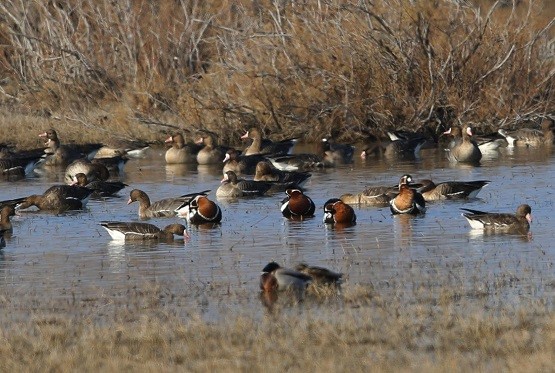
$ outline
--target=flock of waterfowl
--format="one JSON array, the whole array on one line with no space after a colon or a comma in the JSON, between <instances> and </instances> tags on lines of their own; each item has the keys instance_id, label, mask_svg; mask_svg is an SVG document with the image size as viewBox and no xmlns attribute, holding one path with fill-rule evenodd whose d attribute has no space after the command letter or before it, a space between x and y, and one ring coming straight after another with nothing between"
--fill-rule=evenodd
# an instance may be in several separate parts
<instances>
[{"instance_id":1,"label":"flock of waterfowl","mask_svg":"<svg viewBox=\"0 0 555 373\"><path fill-rule=\"evenodd\" d=\"M303 185L311 177L310 170L352 162L355 148L349 144L340 144L327 139L322 140L318 154L308 153L290 154L296 139L277 141L264 139L260 130L253 127L241 138L253 140L244 151L219 145L211 133L203 133L196 143L186 142L182 134L176 133L165 141L170 146L165 153L166 164L222 164L224 177L214 195L219 199L286 193L281 204L281 213L286 219L301 220L313 217L316 212L316 205L303 189ZM39 135L47 139L44 148L23 151L4 145L0 152L0 167L5 180L15 181L32 174L36 169L54 166L65 167L66 184L50 186L44 193L0 201L0 248L5 246L4 236L14 231L9 218L19 210L32 207L57 213L84 208L90 197L103 198L113 196L129 185L109 178L123 169L127 159L142 156L150 144L134 141L121 141L110 144L62 144L55 130L49 130ZM414 181L409 174L404 174L396 186L371 186L356 194L346 194L329 199L323 206L323 222L338 227L356 224L356 213L351 205L389 206L392 214L420 214L426 212L426 201L475 198L479 191L491 181L485 180L434 182L430 180ZM482 153L496 151L501 146L553 146L553 121L548 118L543 121L540 129L522 129L512 132L499 129L499 136L475 137L470 127L453 127L443 134L452 138L447 144L447 157L451 162L475 164L481 161ZM216 202L209 198L209 190L159 200L152 202L144 191L134 189L130 191L128 203L138 202L138 213L140 220L155 217L176 217L185 219L189 225L220 224L223 212ZM313 267L302 264L294 269L283 268L271 261L262 271L260 287L265 292L290 288L303 289L311 282L338 284L342 275L320 267ZM171 224L162 229L154 225L140 221L125 222L107 221L99 223L114 240L174 240L174 234L188 239L186 226L178 223ZM531 207L522 203L515 213L492 213L468 209L462 214L473 228L502 232L528 233L531 220ZM377 140L367 144L360 156L407 157L416 155L429 139L419 133L391 132L388 142ZM255 175L247 180L243 175Z\"/></svg>"}]
</instances>

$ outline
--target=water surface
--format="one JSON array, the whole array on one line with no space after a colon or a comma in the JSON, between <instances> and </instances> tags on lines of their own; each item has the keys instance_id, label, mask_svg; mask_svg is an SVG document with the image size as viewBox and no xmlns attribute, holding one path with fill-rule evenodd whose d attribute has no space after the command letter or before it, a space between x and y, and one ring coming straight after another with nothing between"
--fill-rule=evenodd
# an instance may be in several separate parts
<instances>
[{"instance_id":1,"label":"water surface","mask_svg":"<svg viewBox=\"0 0 555 373\"><path fill-rule=\"evenodd\" d=\"M554 292L553 263L555 259L553 240L553 181L555 177L554 157L551 151L529 149L501 150L497 156L484 159L479 167L449 165L442 150L424 150L420 159L409 161L392 161L381 159L356 160L354 164L316 172L306 185L306 191L318 206L316 217L300 222L288 221L281 216L279 205L283 194L233 201L218 201L224 211L222 225L213 229L189 227L190 240L170 243L137 243L125 244L114 242L98 223L103 220L138 221L137 204L125 205L131 188L143 189L154 200L209 189L214 193L222 177L221 168L192 165L166 166L162 149L152 149L146 159L128 161L121 179L131 186L120 192L120 197L90 201L86 211L55 215L33 211L24 211L13 219L14 233L0 257L0 286L4 296L85 301L98 296L124 300L130 292L150 286L166 287L171 294L184 294L195 304L200 304L209 317L217 317L217 308L228 302L230 293L239 292L253 295L234 307L259 307L258 278L260 271L268 261L275 260L285 266L293 266L300 261L335 269L345 274L347 286L355 284L371 284L384 293L409 294L424 286L434 296L445 287L456 287L464 297L474 297L489 307L511 304L518 305L531 299L543 299L551 309ZM414 179L431 178L435 181L487 179L492 181L474 200L430 203L426 215L417 217L392 216L387 208L355 206L358 220L357 226L344 229L334 229L322 224L322 205L328 199L348 192L357 193L369 185L394 185L403 173L411 173ZM461 214L460 207L489 211L513 212L520 203L531 204L534 218L530 237L515 235L486 235L472 230ZM1 200L41 193L50 186L63 181L63 172L51 170L40 176L17 182L1 182ZM161 227L181 220L176 218L158 218L148 221ZM296 151L308 151L309 146Z\"/></svg>"}]
</instances>

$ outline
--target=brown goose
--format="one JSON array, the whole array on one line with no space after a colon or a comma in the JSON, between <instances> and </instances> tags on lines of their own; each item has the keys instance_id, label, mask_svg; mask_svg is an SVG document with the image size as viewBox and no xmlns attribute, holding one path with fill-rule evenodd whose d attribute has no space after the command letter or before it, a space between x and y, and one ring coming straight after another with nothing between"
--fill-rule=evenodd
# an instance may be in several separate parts
<instances>
[{"instance_id":1,"label":"brown goose","mask_svg":"<svg viewBox=\"0 0 555 373\"><path fill-rule=\"evenodd\" d=\"M271 184L267 182L250 180L240 179L237 176L234 171L227 171L224 177L221 181L221 184L215 193L218 198L233 198L253 196L262 196L271 188Z\"/></svg>"},{"instance_id":2,"label":"brown goose","mask_svg":"<svg viewBox=\"0 0 555 373\"><path fill-rule=\"evenodd\" d=\"M55 185L46 190L42 195L32 195L24 198L22 203L16 205L16 210L21 209L25 209L34 206L41 210L59 212L70 210L78 210L83 208L86 204L93 190L84 187L67 185Z\"/></svg>"},{"instance_id":3,"label":"brown goose","mask_svg":"<svg viewBox=\"0 0 555 373\"><path fill-rule=\"evenodd\" d=\"M187 238L189 237L184 225L180 224L172 224L167 226L163 229L158 228L156 225L140 222L101 222L100 225L105 228L110 235L115 240L157 240L174 241L174 235L178 235Z\"/></svg>"},{"instance_id":4,"label":"brown goose","mask_svg":"<svg viewBox=\"0 0 555 373\"><path fill-rule=\"evenodd\" d=\"M471 138L472 134L471 127L465 126L462 131L462 140L456 137L450 148L448 157L451 162L470 163L479 163L482 157L482 154L477 144ZM451 129L444 134L456 134L459 132L455 132Z\"/></svg>"},{"instance_id":5,"label":"brown goose","mask_svg":"<svg viewBox=\"0 0 555 373\"><path fill-rule=\"evenodd\" d=\"M165 156L165 160L167 164L174 164L197 163L197 153L201 150L202 146L192 143L186 143L182 134L178 133L171 136L165 140L165 144L171 144L171 147L166 151Z\"/></svg>"},{"instance_id":6,"label":"brown goose","mask_svg":"<svg viewBox=\"0 0 555 373\"><path fill-rule=\"evenodd\" d=\"M11 216L15 216L15 207L12 205L3 205L0 209L0 230L4 230L9 233L13 232L13 227L11 222L10 219Z\"/></svg>"},{"instance_id":7,"label":"brown goose","mask_svg":"<svg viewBox=\"0 0 555 373\"><path fill-rule=\"evenodd\" d=\"M482 188L490 183L490 181L482 180L461 182L457 181L449 181L436 184L431 180L427 179L423 179L418 183L423 186L417 189L422 195L426 201L433 201L449 199L470 199L475 198Z\"/></svg>"},{"instance_id":8,"label":"brown goose","mask_svg":"<svg viewBox=\"0 0 555 373\"><path fill-rule=\"evenodd\" d=\"M98 180L104 181L108 179L110 175L108 168L104 164L100 163L92 162L85 158L81 158L72 162L66 167L64 179L66 183L70 184L73 183L75 175L81 173L87 176L87 180L91 181Z\"/></svg>"},{"instance_id":9,"label":"brown goose","mask_svg":"<svg viewBox=\"0 0 555 373\"><path fill-rule=\"evenodd\" d=\"M371 206L382 207L388 206L391 199L397 195L399 191L398 186L393 187L383 186L370 186L360 193L356 194L343 194L340 198L344 203L353 204L363 204Z\"/></svg>"},{"instance_id":10,"label":"brown goose","mask_svg":"<svg viewBox=\"0 0 555 373\"><path fill-rule=\"evenodd\" d=\"M216 164L223 162L226 152L229 148L217 145L213 135L208 133L203 135L195 142L198 144L202 144L204 145L197 154L197 161L199 165Z\"/></svg>"},{"instance_id":11,"label":"brown goose","mask_svg":"<svg viewBox=\"0 0 555 373\"><path fill-rule=\"evenodd\" d=\"M233 171L238 175L242 174L251 175L255 173L257 165L260 162L266 160L265 156L260 154L246 155L241 155L239 151L232 148L227 151L224 160L224 164L223 171L224 175L227 171Z\"/></svg>"},{"instance_id":12,"label":"brown goose","mask_svg":"<svg viewBox=\"0 0 555 373\"><path fill-rule=\"evenodd\" d=\"M84 158L93 159L96 153L102 146L102 144L66 144L62 145L55 130L50 129L45 132L38 135L47 139L45 143L46 148L45 151L46 155L45 165L54 166L63 165L67 165L73 161L80 158Z\"/></svg>"},{"instance_id":13,"label":"brown goose","mask_svg":"<svg viewBox=\"0 0 555 373\"><path fill-rule=\"evenodd\" d=\"M179 197L169 198L164 199L151 203L150 199L146 193L138 189L133 189L130 193L130 197L127 203L128 205L136 201L139 201L139 207L138 214L141 219L156 217L170 217L178 215L176 209L196 195L201 194L206 195L210 190L197 193L186 194Z\"/></svg>"},{"instance_id":14,"label":"brown goose","mask_svg":"<svg viewBox=\"0 0 555 373\"><path fill-rule=\"evenodd\" d=\"M271 154L275 156L288 154L288 153L294 145L298 139L288 139L280 141L274 142L267 139L263 139L261 131L257 128L250 128L240 139L245 139L249 138L253 140L250 146L247 147L244 152L245 155L262 154L270 155Z\"/></svg>"},{"instance_id":15,"label":"brown goose","mask_svg":"<svg viewBox=\"0 0 555 373\"><path fill-rule=\"evenodd\" d=\"M122 182L116 181L108 181L96 180L89 182L87 176L83 173L79 173L74 176L74 179L72 185L78 185L93 190L93 196L107 197L115 194L121 190L128 186L128 185Z\"/></svg>"},{"instance_id":16,"label":"brown goose","mask_svg":"<svg viewBox=\"0 0 555 373\"><path fill-rule=\"evenodd\" d=\"M526 147L530 146L533 147L545 145L548 146L552 146L554 142L554 132L555 121L546 117L542 122L540 130L529 128L522 128L509 132L503 129L499 129L497 132L506 138L509 147L520 147L518 146Z\"/></svg>"},{"instance_id":17,"label":"brown goose","mask_svg":"<svg viewBox=\"0 0 555 373\"><path fill-rule=\"evenodd\" d=\"M482 229L492 231L499 231L523 233L528 233L532 219L531 208L528 204L522 204L516 209L516 214L483 212L481 211L463 208L461 209L468 212L462 214L467 220L473 229Z\"/></svg>"}]
</instances>

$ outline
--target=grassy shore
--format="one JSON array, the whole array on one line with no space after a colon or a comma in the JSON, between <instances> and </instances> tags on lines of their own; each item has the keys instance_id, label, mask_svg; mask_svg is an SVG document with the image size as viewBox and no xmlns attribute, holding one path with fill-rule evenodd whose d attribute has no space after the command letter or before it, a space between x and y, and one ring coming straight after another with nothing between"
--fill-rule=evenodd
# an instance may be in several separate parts
<instances>
[{"instance_id":1,"label":"grassy shore","mask_svg":"<svg viewBox=\"0 0 555 373\"><path fill-rule=\"evenodd\" d=\"M338 0L310 2L233 1L218 3L199 1L135 1L122 3L106 0L91 3L74 0L42 3L9 0L1 3L0 97L2 140L31 146L26 129L32 128L32 135L48 126L58 129L66 141L95 141L108 135L159 140L168 133L182 130L192 137L198 129L216 132L223 143L236 142L235 135L256 124L269 136L276 139L302 135L309 142L331 134L345 141L395 128L436 132L454 124L472 122L478 132L538 123L541 117L555 113L553 82L555 71L553 18L555 10L551 1L530 0L512 1L425 1L381 0L369 2Z\"/></svg>"},{"instance_id":2,"label":"grassy shore","mask_svg":"<svg viewBox=\"0 0 555 373\"><path fill-rule=\"evenodd\" d=\"M370 286L347 285L339 296L309 295L302 303L282 294L271 309L233 306L227 309L221 304L222 319L208 321L191 298L168 297L163 288L138 291L120 303L109 297L101 297L71 302L42 299L3 299L3 315L0 319L2 342L0 346L3 371L176 371L295 371L318 370L343 371L550 371L554 357L555 317L540 300L518 307L483 308L484 298L459 293L460 289L443 288L436 298L424 289L405 295L380 293ZM244 301L258 303L256 295L239 292L219 298L221 303L236 304Z\"/></svg>"}]
</instances>

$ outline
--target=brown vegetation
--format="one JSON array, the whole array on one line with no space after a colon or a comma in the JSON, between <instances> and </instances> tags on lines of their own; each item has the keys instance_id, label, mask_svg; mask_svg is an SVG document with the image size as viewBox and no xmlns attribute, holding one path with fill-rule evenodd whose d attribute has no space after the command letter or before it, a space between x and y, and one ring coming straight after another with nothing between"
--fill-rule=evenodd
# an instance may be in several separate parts
<instances>
[{"instance_id":1,"label":"brown vegetation","mask_svg":"<svg viewBox=\"0 0 555 373\"><path fill-rule=\"evenodd\" d=\"M279 138L301 133L310 141L332 131L347 137L394 128L436 128L438 118L447 127L453 120L480 122L482 127L512 126L554 112L553 9L542 10L541 1L504 1L481 1L481 8L462 1L448 0L426 1L384 0L368 2L338 0L320 1L231 1L219 3L200 1L67 1L27 2L9 0L0 3L0 102L5 118L2 127L12 126L13 116L24 115L31 127L74 127L77 138L101 137L103 131L126 137L161 138L160 132L206 128L219 134L223 142L236 142L238 133L255 124ZM20 130L4 134L5 140L18 140Z\"/></svg>"},{"instance_id":2,"label":"brown vegetation","mask_svg":"<svg viewBox=\"0 0 555 373\"><path fill-rule=\"evenodd\" d=\"M455 287L445 287L441 289L421 288L410 291L379 292L370 286L346 285L340 297L328 295L311 296L299 304L281 295L272 312L249 306L257 301L254 294L247 294L245 289L229 294L217 294L221 289L208 290L208 297L220 297L221 318L215 322L205 320L201 313L203 307L193 294L170 294L162 287L135 289L122 297L102 295L85 299L49 300L39 295L12 298L2 291L3 314L0 318L2 342L0 346L3 371L176 371L310 371L319 370L342 371L484 371L543 371L552 369L555 338L555 319L541 300L523 302L520 308L507 305L490 308L484 307L490 294L484 293L468 294Z\"/></svg>"}]
</instances>

